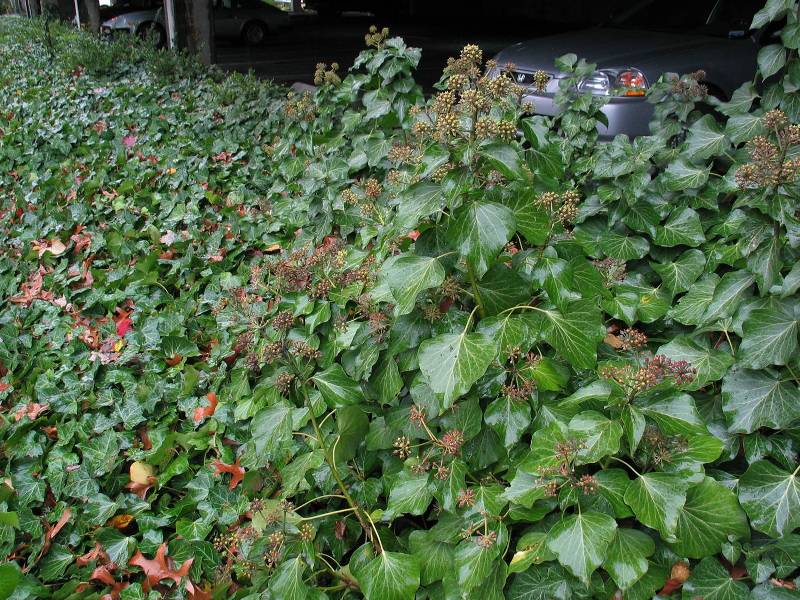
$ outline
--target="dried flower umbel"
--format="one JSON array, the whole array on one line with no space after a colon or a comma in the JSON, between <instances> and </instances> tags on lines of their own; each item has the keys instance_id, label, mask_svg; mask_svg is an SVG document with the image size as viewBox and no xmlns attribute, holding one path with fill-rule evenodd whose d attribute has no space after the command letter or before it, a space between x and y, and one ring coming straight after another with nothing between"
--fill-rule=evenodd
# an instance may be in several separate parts
<instances>
[{"instance_id":1,"label":"dried flower umbel","mask_svg":"<svg viewBox=\"0 0 800 600\"><path fill-rule=\"evenodd\" d=\"M737 169L735 176L737 184L741 189L760 189L794 184L800 174L800 160L792 150L800 144L800 125L790 123L788 117L782 110L774 109L764 114L761 120L768 134L753 137L748 144L751 161Z\"/></svg>"}]
</instances>

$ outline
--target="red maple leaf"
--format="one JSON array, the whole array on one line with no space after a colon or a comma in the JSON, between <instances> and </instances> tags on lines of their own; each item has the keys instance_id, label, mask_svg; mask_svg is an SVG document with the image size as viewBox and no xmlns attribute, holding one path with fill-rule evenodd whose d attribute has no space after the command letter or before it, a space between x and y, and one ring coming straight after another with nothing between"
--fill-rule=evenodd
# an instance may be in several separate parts
<instances>
[{"instance_id":1,"label":"red maple leaf","mask_svg":"<svg viewBox=\"0 0 800 600\"><path fill-rule=\"evenodd\" d=\"M192 558L188 559L176 570L172 559L166 555L167 547L167 543L162 543L157 550L154 559L146 559L139 549L129 561L128 565L140 567L146 575L146 579L142 587L147 591L154 585L165 579L171 579L178 585L183 578L187 576L194 559Z\"/></svg>"},{"instance_id":2,"label":"red maple leaf","mask_svg":"<svg viewBox=\"0 0 800 600\"><path fill-rule=\"evenodd\" d=\"M218 401L217 396L214 392L210 392L206 395L210 405L203 407L196 407L194 414L194 422L197 423L201 422L204 418L212 416L216 410Z\"/></svg>"},{"instance_id":3,"label":"red maple leaf","mask_svg":"<svg viewBox=\"0 0 800 600\"><path fill-rule=\"evenodd\" d=\"M215 469L215 475L219 475L223 473L231 473L231 479L229 485L229 489L234 490L242 480L245 474L245 469L240 466L240 460L238 457L235 462L229 465L217 460L214 461L213 465Z\"/></svg>"},{"instance_id":4,"label":"red maple leaf","mask_svg":"<svg viewBox=\"0 0 800 600\"><path fill-rule=\"evenodd\" d=\"M124 337L128 332L132 330L132 321L130 317L125 317L116 322L116 332L119 337Z\"/></svg>"}]
</instances>

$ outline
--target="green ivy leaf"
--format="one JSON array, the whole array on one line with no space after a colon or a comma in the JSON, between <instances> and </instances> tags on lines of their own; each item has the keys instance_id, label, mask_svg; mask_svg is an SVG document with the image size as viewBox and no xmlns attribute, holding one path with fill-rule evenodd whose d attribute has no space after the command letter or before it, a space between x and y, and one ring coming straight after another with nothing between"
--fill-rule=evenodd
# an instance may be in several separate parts
<instances>
[{"instance_id":1,"label":"green ivy leaf","mask_svg":"<svg viewBox=\"0 0 800 600\"><path fill-rule=\"evenodd\" d=\"M477 278L482 277L490 267L499 253L514 233L515 225L513 213L506 207L496 203L475 201L461 207L453 214L449 224L447 234L451 243L465 259Z\"/></svg>"},{"instance_id":2,"label":"green ivy leaf","mask_svg":"<svg viewBox=\"0 0 800 600\"><path fill-rule=\"evenodd\" d=\"M608 257L621 260L630 260L643 258L648 253L650 246L647 240L643 237L622 235L609 230L602 236L599 241L601 249Z\"/></svg>"},{"instance_id":3,"label":"green ivy leaf","mask_svg":"<svg viewBox=\"0 0 800 600\"><path fill-rule=\"evenodd\" d=\"M510 180L527 178L524 169L524 164L517 148L507 143L493 142L481 147L480 152L481 154L493 168L497 170Z\"/></svg>"},{"instance_id":4,"label":"green ivy leaf","mask_svg":"<svg viewBox=\"0 0 800 600\"><path fill-rule=\"evenodd\" d=\"M652 472L638 476L628 487L624 496L625 502L633 511L638 520L648 527L658 530L667 541L674 540L680 512L686 501L686 494L688 487L687 481L680 475L670 473Z\"/></svg>"},{"instance_id":5,"label":"green ivy leaf","mask_svg":"<svg viewBox=\"0 0 800 600\"><path fill-rule=\"evenodd\" d=\"M746 600L751 598L750 591L745 583L732 579L731 575L716 558L709 557L704 559L692 569L689 579L683 584L683 593L690 598L703 598L709 600Z\"/></svg>"},{"instance_id":6,"label":"green ivy leaf","mask_svg":"<svg viewBox=\"0 0 800 600\"><path fill-rule=\"evenodd\" d=\"M394 480L389 489L389 497L384 517L390 519L403 514L421 515L426 511L432 499L432 489L430 483L430 474L426 472L414 473L408 469L403 469Z\"/></svg>"},{"instance_id":7,"label":"green ivy leaf","mask_svg":"<svg viewBox=\"0 0 800 600\"><path fill-rule=\"evenodd\" d=\"M560 563L571 573L582 581L588 583L590 576L603 562L607 558L609 547L613 540L617 527L616 521L606 514L594 512L583 512L564 517L553 526L548 534L547 546L557 556Z\"/></svg>"},{"instance_id":8,"label":"green ivy leaf","mask_svg":"<svg viewBox=\"0 0 800 600\"><path fill-rule=\"evenodd\" d=\"M516 271L500 264L495 264L481 279L476 286L486 315L497 315L508 309L525 304L531 297L530 285Z\"/></svg>"},{"instance_id":9,"label":"green ivy leaf","mask_svg":"<svg viewBox=\"0 0 800 600\"><path fill-rule=\"evenodd\" d=\"M602 567L607 571L619 588L624 591L633 585L647 572L649 565L647 558L655 552L655 544L651 537L643 532L634 529L618 528L613 541L609 547L607 556Z\"/></svg>"},{"instance_id":10,"label":"green ivy leaf","mask_svg":"<svg viewBox=\"0 0 800 600\"><path fill-rule=\"evenodd\" d=\"M506 598L510 600L569 600L572 596L572 592L565 570L556 564L534 565L515 576L509 588Z\"/></svg>"},{"instance_id":11,"label":"green ivy leaf","mask_svg":"<svg viewBox=\"0 0 800 600\"><path fill-rule=\"evenodd\" d=\"M456 399L468 392L471 387L485 372L495 355L496 348L494 342L483 333L464 333L458 334L444 334L424 341L419 347L418 358L420 369L428 385L441 399L441 412L450 407Z\"/></svg>"},{"instance_id":12,"label":"green ivy leaf","mask_svg":"<svg viewBox=\"0 0 800 600\"><path fill-rule=\"evenodd\" d=\"M800 318L797 305L791 304L787 301L776 301L771 306L753 310L749 315L743 326L743 339L737 354L737 359L742 366L754 369L760 369L772 365L786 365L792 357L796 355L798 347L798 333L800 329Z\"/></svg>"},{"instance_id":13,"label":"green ivy leaf","mask_svg":"<svg viewBox=\"0 0 800 600\"><path fill-rule=\"evenodd\" d=\"M341 365L337 363L333 363L332 365L323 371L316 373L312 378L317 388L329 407L333 408L357 404L364 401L364 395L360 385L346 374Z\"/></svg>"},{"instance_id":14,"label":"green ivy leaf","mask_svg":"<svg viewBox=\"0 0 800 600\"><path fill-rule=\"evenodd\" d=\"M445 271L440 262L435 258L410 255L403 255L394 260L382 274L386 279L396 303L396 315L402 315L410 313L414 308L417 297L422 291L440 286L445 279Z\"/></svg>"},{"instance_id":15,"label":"green ivy leaf","mask_svg":"<svg viewBox=\"0 0 800 600\"><path fill-rule=\"evenodd\" d=\"M416 530L409 535L409 548L421 567L421 583L425 586L440 580L453 573L455 547L451 544L437 540L430 531Z\"/></svg>"},{"instance_id":16,"label":"green ivy leaf","mask_svg":"<svg viewBox=\"0 0 800 600\"><path fill-rule=\"evenodd\" d=\"M714 119L712 115L706 114L690 126L686 149L691 159L705 159L722 154L726 150L728 146L725 135L721 128Z\"/></svg>"},{"instance_id":17,"label":"green ivy leaf","mask_svg":"<svg viewBox=\"0 0 800 600\"><path fill-rule=\"evenodd\" d=\"M502 395L490 403L485 410L484 417L485 422L495 430L507 448L516 444L531 422L531 408L529 402L515 400Z\"/></svg>"},{"instance_id":18,"label":"green ivy leaf","mask_svg":"<svg viewBox=\"0 0 800 600\"><path fill-rule=\"evenodd\" d=\"M5 564L0 566L0 600L7 600L14 592L21 579L21 573L18 567L14 564Z\"/></svg>"},{"instance_id":19,"label":"green ivy leaf","mask_svg":"<svg viewBox=\"0 0 800 600\"><path fill-rule=\"evenodd\" d=\"M710 168L692 165L686 158L682 158L669 165L662 175L663 180L668 190L673 191L683 191L689 189L699 188L705 184L709 176Z\"/></svg>"},{"instance_id":20,"label":"green ivy leaf","mask_svg":"<svg viewBox=\"0 0 800 600\"><path fill-rule=\"evenodd\" d=\"M723 380L722 393L722 407L731 433L751 433L762 427L769 427L775 429L784 429L800 417L800 391L794 383L777 377L767 371L758 371L742 369L730 372Z\"/></svg>"},{"instance_id":21,"label":"green ivy leaf","mask_svg":"<svg viewBox=\"0 0 800 600\"><path fill-rule=\"evenodd\" d=\"M655 242L661 246L670 247L682 245L695 247L703 243L706 239L700 219L699 215L695 210L688 208L677 209L671 213L664 225L656 228Z\"/></svg>"},{"instance_id":22,"label":"green ivy leaf","mask_svg":"<svg viewBox=\"0 0 800 600\"><path fill-rule=\"evenodd\" d=\"M420 584L420 570L418 558L408 554L395 552L384 552L379 554L356 573L359 583L366 600L413 600L416 591Z\"/></svg>"},{"instance_id":23,"label":"green ivy leaf","mask_svg":"<svg viewBox=\"0 0 800 600\"><path fill-rule=\"evenodd\" d=\"M666 288L673 294L689 290L692 285L703 272L706 265L706 258L700 250L694 249L690 249L685 252L673 262L665 263L650 263L651 268L658 274Z\"/></svg>"},{"instance_id":24,"label":"green ivy leaf","mask_svg":"<svg viewBox=\"0 0 800 600\"><path fill-rule=\"evenodd\" d=\"M619 421L609 419L604 415L596 411L584 411L573 417L569 424L570 431L574 433L582 446L577 455L576 464L588 464L597 462L606 456L615 454L619 451L623 428Z\"/></svg>"},{"instance_id":25,"label":"green ivy leaf","mask_svg":"<svg viewBox=\"0 0 800 600\"><path fill-rule=\"evenodd\" d=\"M508 542L508 533L505 526L501 523L491 529L496 532L496 541L490 545L482 545L477 538L470 538L458 544L455 554L454 563L459 585L464 592L469 592L477 588L490 576L495 562Z\"/></svg>"},{"instance_id":26,"label":"green ivy leaf","mask_svg":"<svg viewBox=\"0 0 800 600\"><path fill-rule=\"evenodd\" d=\"M770 44L760 49L758 53L757 60L761 75L765 80L776 73L786 65L786 50L781 44Z\"/></svg>"},{"instance_id":27,"label":"green ivy leaf","mask_svg":"<svg viewBox=\"0 0 800 600\"><path fill-rule=\"evenodd\" d=\"M797 477L800 468L791 473L785 471L766 460L754 462L741 477L739 481L739 501L750 519L752 527L776 539L800 527L800 482Z\"/></svg>"},{"instance_id":28,"label":"green ivy leaf","mask_svg":"<svg viewBox=\"0 0 800 600\"><path fill-rule=\"evenodd\" d=\"M596 361L596 349L598 344L604 337L605 333L601 323L600 311L592 300L578 300L565 305L563 313L556 309L540 309L536 312L543 317L544 339L576 368L592 368Z\"/></svg>"},{"instance_id":29,"label":"green ivy leaf","mask_svg":"<svg viewBox=\"0 0 800 600\"><path fill-rule=\"evenodd\" d=\"M306 566L302 558L299 556L294 558L284 561L279 567L269 584L269 590L275 597L287 600L306 600L309 598L310 590L303 580Z\"/></svg>"},{"instance_id":30,"label":"green ivy leaf","mask_svg":"<svg viewBox=\"0 0 800 600\"><path fill-rule=\"evenodd\" d=\"M703 315L701 324L712 323L720 319L732 316L750 290L756 278L749 272L740 270L726 273L715 287L712 298Z\"/></svg>"},{"instance_id":31,"label":"green ivy leaf","mask_svg":"<svg viewBox=\"0 0 800 600\"><path fill-rule=\"evenodd\" d=\"M698 390L713 382L721 380L735 360L733 356L726 352L712 348L704 341L700 343L684 335L678 335L667 344L660 347L656 353L663 355L675 361L684 360L691 364L696 371L696 377L690 382L682 387L688 390Z\"/></svg>"},{"instance_id":32,"label":"green ivy leaf","mask_svg":"<svg viewBox=\"0 0 800 600\"><path fill-rule=\"evenodd\" d=\"M709 477L705 477L702 482L688 489L686 502L679 514L676 532L677 542L670 545L678 555L691 558L700 558L719 553L723 544L731 540L749 537L750 530L746 516L739 504L736 495L727 488Z\"/></svg>"}]
</instances>

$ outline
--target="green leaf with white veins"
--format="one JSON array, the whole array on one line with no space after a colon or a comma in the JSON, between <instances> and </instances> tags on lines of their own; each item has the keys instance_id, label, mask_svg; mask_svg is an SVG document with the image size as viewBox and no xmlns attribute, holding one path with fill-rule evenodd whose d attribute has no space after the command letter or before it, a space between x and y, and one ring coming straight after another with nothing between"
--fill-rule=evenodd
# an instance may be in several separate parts
<instances>
[{"instance_id":1,"label":"green leaf with white veins","mask_svg":"<svg viewBox=\"0 0 800 600\"><path fill-rule=\"evenodd\" d=\"M687 141L687 151L691 159L706 159L724 152L728 145L725 135L720 126L715 120L712 115L707 114L693 124L690 129Z\"/></svg>"},{"instance_id":2,"label":"green leaf with white veins","mask_svg":"<svg viewBox=\"0 0 800 600\"><path fill-rule=\"evenodd\" d=\"M602 326L600 311L592 300L580 300L569 303L564 309L564 314L556 309L538 309L536 314L543 315L544 339L576 368L592 368L596 361L596 349L599 342L603 339L605 332Z\"/></svg>"},{"instance_id":3,"label":"green leaf with white veins","mask_svg":"<svg viewBox=\"0 0 800 600\"><path fill-rule=\"evenodd\" d=\"M709 477L705 477L701 483L693 486L688 490L685 504L679 514L676 532L677 541L670 546L678 555L691 558L700 558L713 555L720 552L722 544L735 539L749 539L750 530L746 516L735 494L726 487Z\"/></svg>"},{"instance_id":4,"label":"green leaf with white veins","mask_svg":"<svg viewBox=\"0 0 800 600\"><path fill-rule=\"evenodd\" d=\"M751 433L762 427L781 429L787 427L800 418L800 392L797 385L788 380L781 379L769 372L743 369L730 372L723 380L722 393L722 410L726 417L730 433Z\"/></svg>"},{"instance_id":5,"label":"green leaf with white veins","mask_svg":"<svg viewBox=\"0 0 800 600\"><path fill-rule=\"evenodd\" d=\"M713 348L703 342L698 342L686 335L679 335L656 351L656 355L663 355L675 361L685 360L692 365L696 372L695 378L689 383L681 387L687 390L697 390L712 382L720 380L734 362L734 357L727 352Z\"/></svg>"},{"instance_id":6,"label":"green leaf with white veins","mask_svg":"<svg viewBox=\"0 0 800 600\"><path fill-rule=\"evenodd\" d=\"M364 395L360 385L346 374L341 365L337 363L334 363L325 370L316 374L312 379L328 405L332 408L356 404L364 400Z\"/></svg>"},{"instance_id":7,"label":"green leaf with white veins","mask_svg":"<svg viewBox=\"0 0 800 600\"><path fill-rule=\"evenodd\" d=\"M662 176L668 190L673 191L681 191L700 187L706 183L710 171L710 167L700 167L694 165L684 158L670 164Z\"/></svg>"},{"instance_id":8,"label":"green leaf with white veins","mask_svg":"<svg viewBox=\"0 0 800 600\"><path fill-rule=\"evenodd\" d=\"M655 552L655 544L652 538L644 532L632 529L621 528L617 530L615 538L609 547L608 554L603 564L603 568L607 571L619 588L624 591L636 582L647 572L649 565L647 558Z\"/></svg>"},{"instance_id":9,"label":"green leaf with white veins","mask_svg":"<svg viewBox=\"0 0 800 600\"><path fill-rule=\"evenodd\" d=\"M732 316L744 298L748 296L751 288L755 281L755 276L748 272L740 270L726 273L715 287L711 301L708 305L702 318L702 323L712 323L720 319Z\"/></svg>"},{"instance_id":10,"label":"green leaf with white veins","mask_svg":"<svg viewBox=\"0 0 800 600\"><path fill-rule=\"evenodd\" d=\"M557 556L560 563L571 573L582 581L588 583L590 576L603 562L607 558L609 546L613 541L617 526L616 521L611 517L603 513L591 512L583 512L564 517L553 526L548 534L547 546Z\"/></svg>"},{"instance_id":11,"label":"green leaf with white veins","mask_svg":"<svg viewBox=\"0 0 800 600\"><path fill-rule=\"evenodd\" d=\"M501 355L505 356L511 348L523 346L531 337L530 329L533 321L531 313L527 312L519 313L506 312L502 314L482 319L475 330L496 341Z\"/></svg>"},{"instance_id":12,"label":"green leaf with white veins","mask_svg":"<svg viewBox=\"0 0 800 600\"><path fill-rule=\"evenodd\" d=\"M765 79L778 72L786 63L786 51L781 44L770 44L760 49L758 53L757 60L762 77Z\"/></svg>"},{"instance_id":13,"label":"green leaf with white veins","mask_svg":"<svg viewBox=\"0 0 800 600\"><path fill-rule=\"evenodd\" d=\"M785 365L796 355L798 348L798 333L800 329L800 312L795 304L784 301L775 303L769 307L752 310L743 326L743 339L737 354L738 361L743 366L755 369L760 369L772 365Z\"/></svg>"},{"instance_id":14,"label":"green leaf with white veins","mask_svg":"<svg viewBox=\"0 0 800 600\"><path fill-rule=\"evenodd\" d=\"M430 474L426 472L414 473L407 469L403 469L396 477L389 490L389 497L385 516L391 518L403 514L422 515L432 500L432 491L430 483Z\"/></svg>"},{"instance_id":15,"label":"green leaf with white veins","mask_svg":"<svg viewBox=\"0 0 800 600\"><path fill-rule=\"evenodd\" d=\"M448 226L447 237L453 245L465 259L478 278L482 277L490 267L499 253L515 231L515 224L513 213L506 207L496 203L475 201L459 208L453 215Z\"/></svg>"},{"instance_id":16,"label":"green leaf with white veins","mask_svg":"<svg viewBox=\"0 0 800 600\"><path fill-rule=\"evenodd\" d=\"M692 569L690 577L683 585L683 598L702 598L706 600L747 600L751 598L750 590L745 583L733 579L728 571L722 565L717 558L707 557Z\"/></svg>"},{"instance_id":17,"label":"green leaf with white veins","mask_svg":"<svg viewBox=\"0 0 800 600\"><path fill-rule=\"evenodd\" d=\"M620 446L620 441L623 432L622 425L619 421L609 419L598 411L584 411L572 418L569 424L570 431L576 435L582 446L577 455L576 464L590 464L598 461L603 457L618 453Z\"/></svg>"},{"instance_id":18,"label":"green leaf with white veins","mask_svg":"<svg viewBox=\"0 0 800 600\"><path fill-rule=\"evenodd\" d=\"M454 563L457 573L458 582L464 593L475 589L486 580L492 571L495 561L508 544L508 531L504 524L500 523L490 529L496 533L496 540L490 545L481 545L478 539L473 538L460 542L456 549Z\"/></svg>"},{"instance_id":19,"label":"green leaf with white veins","mask_svg":"<svg viewBox=\"0 0 800 600\"><path fill-rule=\"evenodd\" d=\"M417 558L421 568L421 581L423 585L428 585L436 581L442 580L446 575L452 571L454 558L454 545L439 541L429 531L415 530L409 535L409 551Z\"/></svg>"},{"instance_id":20,"label":"green leaf with white veins","mask_svg":"<svg viewBox=\"0 0 800 600\"><path fill-rule=\"evenodd\" d=\"M465 333L458 334L445 334L424 341L419 347L418 358L420 370L429 386L441 399L441 412L451 406L456 399L466 393L485 372L495 355L495 342L483 333Z\"/></svg>"},{"instance_id":21,"label":"green leaf with white veins","mask_svg":"<svg viewBox=\"0 0 800 600\"><path fill-rule=\"evenodd\" d=\"M685 252L673 262L667 263L659 263L651 262L650 266L660 277L665 287L673 294L689 290L692 285L703 272L706 264L706 259L704 254L700 250L694 249L690 249Z\"/></svg>"},{"instance_id":22,"label":"green leaf with white veins","mask_svg":"<svg viewBox=\"0 0 800 600\"><path fill-rule=\"evenodd\" d=\"M656 228L655 243L661 246L670 247L681 245L690 246L697 246L703 243L706 239L698 213L694 209L688 208L678 209L672 212L667 220L663 225Z\"/></svg>"},{"instance_id":23,"label":"green leaf with white veins","mask_svg":"<svg viewBox=\"0 0 800 600\"><path fill-rule=\"evenodd\" d=\"M675 474L658 472L652 472L638 476L628 487L624 496L625 501L632 510L639 521L645 525L659 531L666 541L674 540L680 511L685 504L688 485L683 476Z\"/></svg>"},{"instance_id":24,"label":"green leaf with white veins","mask_svg":"<svg viewBox=\"0 0 800 600\"><path fill-rule=\"evenodd\" d=\"M381 552L358 571L357 575L360 586L366 600L413 600L420 583L420 568L418 559L414 556L407 554L395 552Z\"/></svg>"},{"instance_id":25,"label":"green leaf with white veins","mask_svg":"<svg viewBox=\"0 0 800 600\"><path fill-rule=\"evenodd\" d=\"M403 255L393 261L384 274L396 303L396 315L402 315L410 313L413 309L418 295L424 290L440 286L445 279L445 270L441 264L436 258L407 255Z\"/></svg>"},{"instance_id":26,"label":"green leaf with white veins","mask_svg":"<svg viewBox=\"0 0 800 600\"><path fill-rule=\"evenodd\" d=\"M306 566L302 558L299 556L292 559L287 560L282 563L269 583L269 591L282 600L305 600L309 598L310 588L304 583L304 575Z\"/></svg>"},{"instance_id":27,"label":"green leaf with white veins","mask_svg":"<svg viewBox=\"0 0 800 600\"><path fill-rule=\"evenodd\" d=\"M507 448L512 446L518 442L526 428L531 424L531 408L529 402L515 400L503 395L492 402L487 406L484 416L485 422L495 430Z\"/></svg>"},{"instance_id":28,"label":"green leaf with white veins","mask_svg":"<svg viewBox=\"0 0 800 600\"><path fill-rule=\"evenodd\" d=\"M791 473L785 471L765 459L752 464L739 480L739 500L750 520L752 527L776 539L800 527L800 480L798 479L799 467Z\"/></svg>"}]
</instances>

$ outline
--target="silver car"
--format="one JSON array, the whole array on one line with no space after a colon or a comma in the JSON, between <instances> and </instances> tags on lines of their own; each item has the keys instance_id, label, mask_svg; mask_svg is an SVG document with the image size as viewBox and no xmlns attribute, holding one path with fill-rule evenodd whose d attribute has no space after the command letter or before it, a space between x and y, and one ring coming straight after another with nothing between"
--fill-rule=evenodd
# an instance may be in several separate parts
<instances>
[{"instance_id":1,"label":"silver car","mask_svg":"<svg viewBox=\"0 0 800 600\"><path fill-rule=\"evenodd\" d=\"M608 120L608 126L598 126L601 139L608 140L619 134L634 136L649 134L649 124L654 108L645 98L648 87L664 73L684 74L703 69L709 93L725 101L741 83L753 78L756 68L756 58L763 32L752 34L749 30L753 15L764 3L760 0L643 0L612 18L607 26L521 42L504 49L495 57L499 65L512 65L511 76L520 84L529 88L524 99L533 102L536 114L556 115L554 96L559 88L559 82L566 74L554 69L555 58L570 52L597 65L597 70L581 80L578 89L607 97L609 102L602 109ZM543 70L550 77L542 93L533 88L534 74Z\"/></svg>"},{"instance_id":2,"label":"silver car","mask_svg":"<svg viewBox=\"0 0 800 600\"><path fill-rule=\"evenodd\" d=\"M289 26L289 13L260 0L214 0L213 6L215 37L240 40L250 45L257 45L263 43L270 33ZM142 10L129 12L113 17L102 24L102 31L109 34L123 32L153 39L159 47L166 43L166 31L163 8L149 10Z\"/></svg>"}]
</instances>

